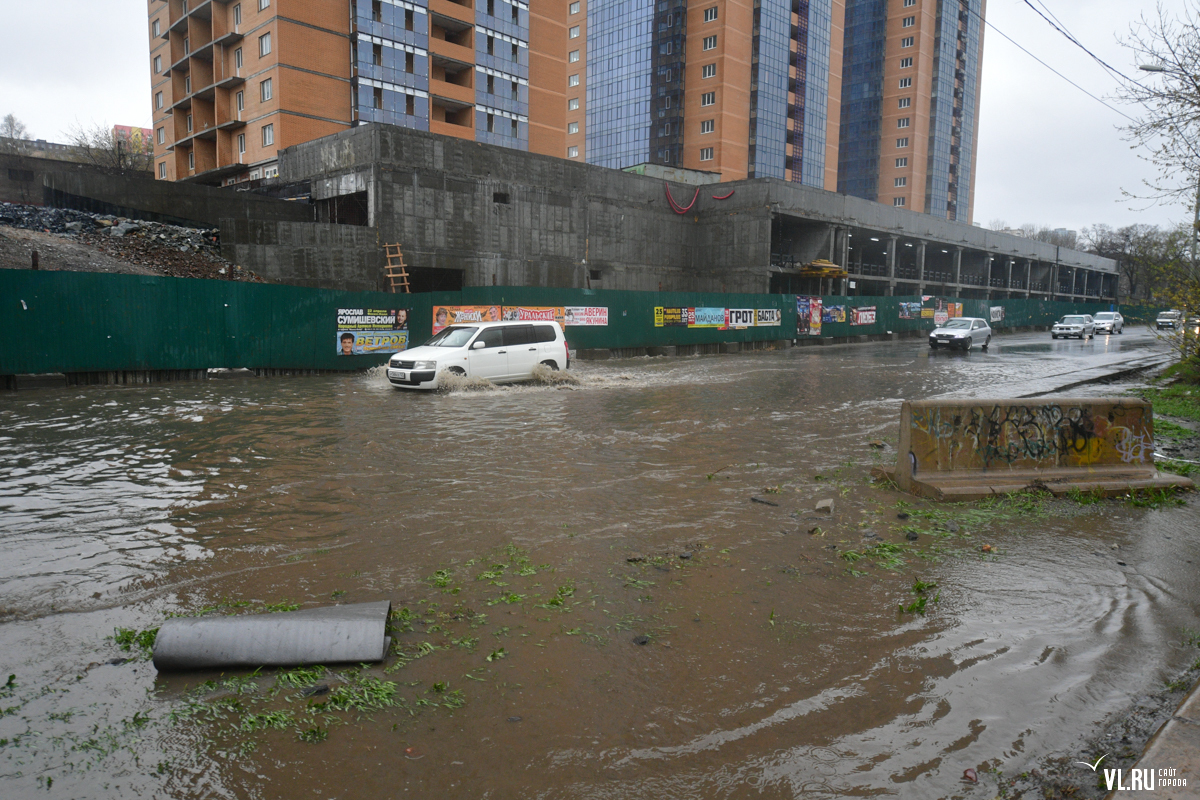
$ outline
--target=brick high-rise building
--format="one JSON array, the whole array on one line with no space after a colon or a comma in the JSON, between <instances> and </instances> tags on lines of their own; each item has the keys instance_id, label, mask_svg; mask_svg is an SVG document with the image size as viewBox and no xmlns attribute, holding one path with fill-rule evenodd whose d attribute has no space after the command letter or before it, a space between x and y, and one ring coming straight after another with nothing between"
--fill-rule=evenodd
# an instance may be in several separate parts
<instances>
[{"instance_id":1,"label":"brick high-rise building","mask_svg":"<svg viewBox=\"0 0 1200 800\"><path fill-rule=\"evenodd\" d=\"M586 84L586 146L580 155L590 163L619 168L644 162L717 172L726 180L750 177L774 177L827 189L835 189L839 122L843 0L592 0L586 12L586 59L581 59L581 83Z\"/></svg>"},{"instance_id":2,"label":"brick high-rise building","mask_svg":"<svg viewBox=\"0 0 1200 800\"><path fill-rule=\"evenodd\" d=\"M954 220L970 222L972 217L985 0L847 0L840 156L837 191Z\"/></svg>"},{"instance_id":3,"label":"brick high-rise building","mask_svg":"<svg viewBox=\"0 0 1200 800\"><path fill-rule=\"evenodd\" d=\"M148 0L156 177L225 184L275 175L278 149L341 131L360 122L377 121L558 156L565 155L564 133L566 8L555 4L533 14L522 0ZM546 44L531 55L530 31Z\"/></svg>"}]
</instances>

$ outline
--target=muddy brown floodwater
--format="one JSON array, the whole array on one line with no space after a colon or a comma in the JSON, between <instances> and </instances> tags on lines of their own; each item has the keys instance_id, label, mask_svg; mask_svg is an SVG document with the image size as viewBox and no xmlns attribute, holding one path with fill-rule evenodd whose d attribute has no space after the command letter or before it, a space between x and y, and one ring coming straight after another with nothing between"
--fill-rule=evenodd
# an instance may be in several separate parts
<instances>
[{"instance_id":1,"label":"muddy brown floodwater","mask_svg":"<svg viewBox=\"0 0 1200 800\"><path fill-rule=\"evenodd\" d=\"M870 467L893 458L899 402L908 396L1021 394L1089 366L1123 362L1155 351L1153 337L1137 334L1049 346L1044 335L1006 337L988 353L932 354L913 342L787 350L774 353L578 364L571 381L430 396L395 393L378 374L10 393L0 399L0 679L14 675L0 690L0 795L108 798L647 798L995 797L997 773L1014 775L1051 756L1071 756L1099 722L1195 660L1200 516L1196 499L1155 507L1018 498L975 505L932 506L870 484ZM158 675L131 638L173 614L245 613L391 599L395 645L385 664L304 670ZM832 498L833 515L815 513L817 501ZM979 770L979 785L962 782L965 768Z\"/></svg>"}]
</instances>

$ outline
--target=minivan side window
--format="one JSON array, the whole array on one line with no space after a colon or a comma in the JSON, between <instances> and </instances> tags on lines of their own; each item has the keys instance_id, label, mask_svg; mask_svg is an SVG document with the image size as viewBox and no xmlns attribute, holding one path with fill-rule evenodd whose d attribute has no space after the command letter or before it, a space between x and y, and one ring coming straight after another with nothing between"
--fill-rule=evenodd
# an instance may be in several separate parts
<instances>
[{"instance_id":1,"label":"minivan side window","mask_svg":"<svg viewBox=\"0 0 1200 800\"><path fill-rule=\"evenodd\" d=\"M554 328L552 325L535 325L534 327L536 342L554 342L556 339Z\"/></svg>"},{"instance_id":2,"label":"minivan side window","mask_svg":"<svg viewBox=\"0 0 1200 800\"><path fill-rule=\"evenodd\" d=\"M487 328L482 331L476 341L483 342L485 348L493 348L503 345L502 328Z\"/></svg>"},{"instance_id":3,"label":"minivan side window","mask_svg":"<svg viewBox=\"0 0 1200 800\"><path fill-rule=\"evenodd\" d=\"M504 344L507 346L535 343L535 339L532 325L511 325L501 328L504 332Z\"/></svg>"}]
</instances>

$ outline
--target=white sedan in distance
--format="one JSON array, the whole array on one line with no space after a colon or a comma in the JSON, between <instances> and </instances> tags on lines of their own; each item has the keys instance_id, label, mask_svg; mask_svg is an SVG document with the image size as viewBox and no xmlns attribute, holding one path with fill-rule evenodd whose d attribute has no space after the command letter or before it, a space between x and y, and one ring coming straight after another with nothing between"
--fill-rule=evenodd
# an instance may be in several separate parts
<instances>
[{"instance_id":1,"label":"white sedan in distance","mask_svg":"<svg viewBox=\"0 0 1200 800\"><path fill-rule=\"evenodd\" d=\"M1095 330L1095 323L1091 315L1065 315L1051 328L1052 339L1077 337L1081 339L1088 338L1093 338Z\"/></svg>"},{"instance_id":2,"label":"white sedan in distance","mask_svg":"<svg viewBox=\"0 0 1200 800\"><path fill-rule=\"evenodd\" d=\"M982 349L986 350L990 344L992 332L989 322L981 318L954 317L950 319L945 323L931 332L929 336L929 344L931 349L936 349L940 347L957 348L967 351L971 350L975 344L979 344Z\"/></svg>"}]
</instances>

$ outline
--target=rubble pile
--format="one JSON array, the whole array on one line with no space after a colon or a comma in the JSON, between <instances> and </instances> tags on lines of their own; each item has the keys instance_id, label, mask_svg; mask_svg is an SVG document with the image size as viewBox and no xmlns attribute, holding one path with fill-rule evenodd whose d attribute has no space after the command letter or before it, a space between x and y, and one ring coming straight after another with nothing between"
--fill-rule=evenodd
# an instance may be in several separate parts
<instances>
[{"instance_id":1,"label":"rubble pile","mask_svg":"<svg viewBox=\"0 0 1200 800\"><path fill-rule=\"evenodd\" d=\"M218 229L199 229L72 210L0 202L0 225L64 237L92 248L113 259L152 270L156 274L175 277L222 279L262 282L261 278L221 257Z\"/></svg>"}]
</instances>

